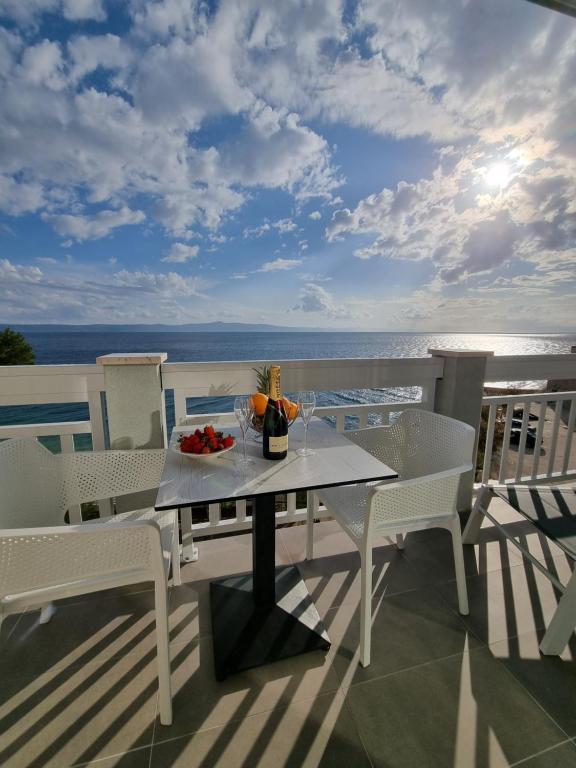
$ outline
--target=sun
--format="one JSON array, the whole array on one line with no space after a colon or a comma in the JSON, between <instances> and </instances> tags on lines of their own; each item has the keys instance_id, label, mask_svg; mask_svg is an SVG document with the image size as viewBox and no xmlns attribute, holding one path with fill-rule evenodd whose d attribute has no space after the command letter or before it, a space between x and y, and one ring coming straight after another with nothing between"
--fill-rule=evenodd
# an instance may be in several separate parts
<instances>
[{"instance_id":1,"label":"sun","mask_svg":"<svg viewBox=\"0 0 576 768\"><path fill-rule=\"evenodd\" d=\"M488 185L493 187L497 187L501 189L507 185L511 177L511 170L508 164L500 162L501 163L496 163L488 167L485 174L485 180Z\"/></svg>"}]
</instances>

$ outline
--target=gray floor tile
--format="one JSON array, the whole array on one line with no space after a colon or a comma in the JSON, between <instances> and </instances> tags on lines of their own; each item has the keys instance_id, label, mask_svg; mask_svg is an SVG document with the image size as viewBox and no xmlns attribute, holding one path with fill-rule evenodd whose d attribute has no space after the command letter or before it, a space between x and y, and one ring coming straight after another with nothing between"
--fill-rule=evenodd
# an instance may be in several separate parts
<instances>
[{"instance_id":1,"label":"gray floor tile","mask_svg":"<svg viewBox=\"0 0 576 768\"><path fill-rule=\"evenodd\" d=\"M543 631L523 634L517 637L497 642L490 646L493 655L501 661L512 675L521 683L543 708L571 738L576 738L576 639L574 635L570 644L565 650L562 657L541 655L538 647L543 635Z\"/></svg>"},{"instance_id":2,"label":"gray floor tile","mask_svg":"<svg viewBox=\"0 0 576 768\"><path fill-rule=\"evenodd\" d=\"M357 547L336 521L329 520L314 524L314 557L319 558L344 553L357 553ZM306 525L302 524L279 529L277 536L284 546L293 563L299 563L305 560L306 546Z\"/></svg>"},{"instance_id":3,"label":"gray floor tile","mask_svg":"<svg viewBox=\"0 0 576 768\"><path fill-rule=\"evenodd\" d=\"M517 764L519 768L576 768L576 746L572 743L565 743Z\"/></svg>"},{"instance_id":4,"label":"gray floor tile","mask_svg":"<svg viewBox=\"0 0 576 768\"><path fill-rule=\"evenodd\" d=\"M12 614L5 617L2 622L0 629L0 649L4 648L10 636L14 631L18 623L25 614Z\"/></svg>"},{"instance_id":5,"label":"gray floor tile","mask_svg":"<svg viewBox=\"0 0 576 768\"><path fill-rule=\"evenodd\" d=\"M372 638L372 661L369 667L363 669L359 664L360 607L346 605L329 612L326 618L328 633L333 646L330 652L335 654L334 665L343 685L346 686L385 675L439 658L461 653L469 647L479 644L475 637L470 637L463 622L451 611L433 590L417 590L373 601Z\"/></svg>"},{"instance_id":6,"label":"gray floor tile","mask_svg":"<svg viewBox=\"0 0 576 768\"><path fill-rule=\"evenodd\" d=\"M440 530L438 536L428 540L408 540L404 552L406 557L430 585L443 583L455 580L455 573L451 533L446 530ZM466 575L470 576L519 565L522 561L521 556L513 545L506 542L505 538L494 528L483 528L480 533L477 544L473 546L467 545L463 548Z\"/></svg>"},{"instance_id":7,"label":"gray floor tile","mask_svg":"<svg viewBox=\"0 0 576 768\"><path fill-rule=\"evenodd\" d=\"M73 670L62 668L47 671L32 681L3 677L0 689L0 764L5 768L44 768L48 766L56 768L120 753L152 743L157 697L157 666L155 653L143 653L84 665Z\"/></svg>"},{"instance_id":8,"label":"gray floor tile","mask_svg":"<svg viewBox=\"0 0 576 768\"><path fill-rule=\"evenodd\" d=\"M0 675L12 677L17 676L32 679L45 672L60 669L70 669L103 659L143 650L147 652L155 647L155 627L154 594L150 592L141 592L133 594L124 594L99 600L92 600L65 606L56 603L56 611L48 624L39 624L39 611L30 611L24 615L4 644L0 658Z\"/></svg>"},{"instance_id":9,"label":"gray floor tile","mask_svg":"<svg viewBox=\"0 0 576 768\"><path fill-rule=\"evenodd\" d=\"M318 557L311 561L304 561L297 564L319 613L322 617L331 609L344 604L358 604L360 600L361 573L359 552L356 551ZM425 578L419 574L402 553L393 544L374 548L373 553L373 596L378 597L413 590L425 585Z\"/></svg>"},{"instance_id":10,"label":"gray floor tile","mask_svg":"<svg viewBox=\"0 0 576 768\"><path fill-rule=\"evenodd\" d=\"M285 768L370 768L370 764L352 719L346 708L340 691L309 700L293 702L287 707L250 717L240 722L233 722L224 727L203 731L187 737L155 744L152 753L152 768Z\"/></svg>"},{"instance_id":11,"label":"gray floor tile","mask_svg":"<svg viewBox=\"0 0 576 768\"><path fill-rule=\"evenodd\" d=\"M199 557L197 561L184 564L181 570L183 582L208 581L250 571L252 567L252 537L249 533L244 535L226 536L197 542ZM277 531L276 540L276 565L290 564L291 560L284 547L280 531Z\"/></svg>"},{"instance_id":12,"label":"gray floor tile","mask_svg":"<svg viewBox=\"0 0 576 768\"><path fill-rule=\"evenodd\" d=\"M553 615L558 605L558 596L551 582L530 564L526 563L501 571L493 571L467 580L470 609L470 615L463 618L468 627L484 642L490 643L546 627ZM452 608L456 611L457 603L456 582L436 586ZM557 560L560 581L566 581L570 572L568 566Z\"/></svg>"},{"instance_id":13,"label":"gray floor tile","mask_svg":"<svg viewBox=\"0 0 576 768\"><path fill-rule=\"evenodd\" d=\"M146 747L140 749L134 750L111 757L85 763L76 764L75 768L91 766L95 768L148 768L151 756L151 747Z\"/></svg>"},{"instance_id":14,"label":"gray floor tile","mask_svg":"<svg viewBox=\"0 0 576 768\"><path fill-rule=\"evenodd\" d=\"M164 740L193 732L197 730L223 725L233 719L243 718L306 698L310 698L339 688L339 679L333 668L333 657L320 651L311 652L233 675L221 682L216 681L214 673L212 643L211 637L205 637L196 642L172 646L172 679L174 703L174 723L169 727L157 725L155 738Z\"/></svg>"},{"instance_id":15,"label":"gray floor tile","mask_svg":"<svg viewBox=\"0 0 576 768\"><path fill-rule=\"evenodd\" d=\"M452 768L464 766L487 766L501 768L562 742L566 738L518 683L503 672L501 665L485 647L470 652L350 688L346 699L375 768Z\"/></svg>"}]
</instances>

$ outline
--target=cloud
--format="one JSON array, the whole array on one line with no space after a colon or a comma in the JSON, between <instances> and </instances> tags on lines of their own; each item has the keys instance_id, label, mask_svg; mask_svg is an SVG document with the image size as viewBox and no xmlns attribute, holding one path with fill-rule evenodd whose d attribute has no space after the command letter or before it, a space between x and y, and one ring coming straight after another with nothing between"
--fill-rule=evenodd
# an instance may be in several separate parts
<instances>
[{"instance_id":1,"label":"cloud","mask_svg":"<svg viewBox=\"0 0 576 768\"><path fill-rule=\"evenodd\" d=\"M190 246L180 243L174 243L172 246L169 254L160 260L164 262L177 263L184 263L197 257L199 249L198 245Z\"/></svg>"},{"instance_id":2,"label":"cloud","mask_svg":"<svg viewBox=\"0 0 576 768\"><path fill-rule=\"evenodd\" d=\"M319 285L312 283L307 283L302 289L299 294L297 304L292 308L295 310L300 310L306 313L319 313L334 319L351 319L353 316L351 312L345 308L336 305L332 296L326 289Z\"/></svg>"},{"instance_id":3,"label":"cloud","mask_svg":"<svg viewBox=\"0 0 576 768\"><path fill-rule=\"evenodd\" d=\"M511 141L503 144L478 143L472 147L451 148L440 152L438 165L430 178L411 183L400 182L395 189L386 188L361 200L354 209L343 208L335 211L325 230L328 241L336 241L350 235L362 235L364 244L352 251L358 259L382 258L389 260L428 260L445 283L465 281L476 275L497 270L514 260L553 267L574 259L572 244L576 230L576 213L573 204L576 194L576 182L571 167L558 157L553 147L539 143ZM505 188L490 187L486 181L486 170L497 160L505 164L511 175ZM374 238L366 244L369 234Z\"/></svg>"},{"instance_id":4,"label":"cloud","mask_svg":"<svg viewBox=\"0 0 576 768\"><path fill-rule=\"evenodd\" d=\"M297 229L297 225L289 218L284 218L273 223L272 226L277 229L280 234L288 233Z\"/></svg>"},{"instance_id":5,"label":"cloud","mask_svg":"<svg viewBox=\"0 0 576 768\"><path fill-rule=\"evenodd\" d=\"M36 260L39 263L50 265L56 265L60 263L58 260L52 257L37 257Z\"/></svg>"},{"instance_id":6,"label":"cloud","mask_svg":"<svg viewBox=\"0 0 576 768\"><path fill-rule=\"evenodd\" d=\"M320 211L315 211L311 212L308 217L311 220L316 221L320 220L322 216L321 215Z\"/></svg>"},{"instance_id":7,"label":"cloud","mask_svg":"<svg viewBox=\"0 0 576 768\"><path fill-rule=\"evenodd\" d=\"M266 262L256 271L260 272L264 272L285 271L293 269L302 263L303 259L290 259L278 258L273 261Z\"/></svg>"},{"instance_id":8,"label":"cloud","mask_svg":"<svg viewBox=\"0 0 576 768\"><path fill-rule=\"evenodd\" d=\"M101 0L0 0L0 14L18 23L25 24L35 24L42 14L48 12L54 14L61 13L65 19L72 21L89 20L102 21L107 17Z\"/></svg>"},{"instance_id":9,"label":"cloud","mask_svg":"<svg viewBox=\"0 0 576 768\"><path fill-rule=\"evenodd\" d=\"M263 224L253 227L248 227L243 230L243 236L245 239L250 238L259 238L271 229L271 226L269 222L265 221Z\"/></svg>"},{"instance_id":10,"label":"cloud","mask_svg":"<svg viewBox=\"0 0 576 768\"><path fill-rule=\"evenodd\" d=\"M84 240L97 239L104 237L118 227L140 223L145 219L145 214L139 210L133 211L126 207L116 210L104 210L92 217L81 215L62 214L58 215L50 214L43 214L42 218L47 222L62 236L70 237L79 242Z\"/></svg>"},{"instance_id":11,"label":"cloud","mask_svg":"<svg viewBox=\"0 0 576 768\"><path fill-rule=\"evenodd\" d=\"M154 273L147 271L134 271L122 270L114 274L113 281L115 285L142 290L146 292L155 293L171 296L202 296L200 289L202 282L198 277L184 277L175 272L161 273Z\"/></svg>"},{"instance_id":12,"label":"cloud","mask_svg":"<svg viewBox=\"0 0 576 768\"><path fill-rule=\"evenodd\" d=\"M35 212L46 205L47 201L41 184L34 182L18 182L6 175L0 175L0 209L11 215L19 215L24 213Z\"/></svg>"},{"instance_id":13,"label":"cloud","mask_svg":"<svg viewBox=\"0 0 576 768\"><path fill-rule=\"evenodd\" d=\"M37 283L42 279L43 275L42 271L37 267L26 266L14 264L5 258L0 260L0 280L7 283Z\"/></svg>"},{"instance_id":14,"label":"cloud","mask_svg":"<svg viewBox=\"0 0 576 768\"><path fill-rule=\"evenodd\" d=\"M45 39L42 42L28 48L23 53L21 65L21 73L24 80L34 86L44 86L50 90L58 91L64 88L66 84L60 44Z\"/></svg>"},{"instance_id":15,"label":"cloud","mask_svg":"<svg viewBox=\"0 0 576 768\"><path fill-rule=\"evenodd\" d=\"M71 63L70 75L73 81L79 81L88 74L93 72L100 68L107 70L124 70L132 63L134 54L131 48L116 35L109 34L101 35L87 36L82 35L72 38L67 47Z\"/></svg>"}]
</instances>

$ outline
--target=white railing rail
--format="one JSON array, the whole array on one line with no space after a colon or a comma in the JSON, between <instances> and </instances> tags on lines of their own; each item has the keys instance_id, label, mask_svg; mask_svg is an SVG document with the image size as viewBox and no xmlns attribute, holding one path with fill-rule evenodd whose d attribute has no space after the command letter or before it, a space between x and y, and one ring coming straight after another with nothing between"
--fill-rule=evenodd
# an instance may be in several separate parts
<instances>
[{"instance_id":1,"label":"white railing rail","mask_svg":"<svg viewBox=\"0 0 576 768\"><path fill-rule=\"evenodd\" d=\"M101 394L105 389L104 375L101 365L31 365L29 366L2 366L0 378L0 405L26 405L85 402L88 404L93 446L96 451L105 448L104 426L101 402Z\"/></svg>"},{"instance_id":2,"label":"white railing rail","mask_svg":"<svg viewBox=\"0 0 576 768\"><path fill-rule=\"evenodd\" d=\"M576 478L576 446L573 439L576 422L576 391L569 391L484 397L482 402L488 409L485 444L479 448L484 448L484 457L481 482L516 483L529 483L550 481L561 482Z\"/></svg>"},{"instance_id":3,"label":"white railing rail","mask_svg":"<svg viewBox=\"0 0 576 768\"><path fill-rule=\"evenodd\" d=\"M521 482L570 479L576 476L575 447L573 441L576 413L576 392L484 397L483 404L488 407L488 426L482 479ZM437 382L444 375L444 358L437 356L423 358L278 360L282 370L282 387L286 391L314 390L318 392L379 388L420 387L423 395L420 402L371 403L317 408L318 415L332 419L337 430L387 422L389 414L410 407L433 408ZM2 367L0 371L0 406L87 402L90 422L21 425L0 427L0 439L20 435L40 436L59 435L63 450L74 450L74 434L91 432L94 449L105 448L101 395L106 390L102 365L39 365ZM254 392L256 385L255 370L270 361L237 362L162 363L161 368L162 388L174 392L175 424L182 425L233 418L232 414L188 414L186 398L232 396ZM485 382L576 379L576 354L488 357L486 367ZM248 528L252 525L244 501L221 509L219 505L209 505L208 520L192 525L192 515L183 515L183 534L192 547L192 535L221 533ZM284 511L278 513L279 523L305 519L305 509L297 509L296 495L289 494ZM512 410L517 403L525 407L519 428L512 425ZM536 443L544 439L543 451L530 452L531 435ZM535 409L543 417L531 427L529 413ZM516 449L510 438L518 439L516 462L512 461Z\"/></svg>"},{"instance_id":4,"label":"white railing rail","mask_svg":"<svg viewBox=\"0 0 576 768\"><path fill-rule=\"evenodd\" d=\"M371 358L294 360L277 361L282 371L282 389L287 392L296 392L301 390L332 391L347 389L391 388L417 386L422 388L422 400L425 407L432 407L437 379L443 376L444 362L440 357L418 358L375 359ZM164 389L174 390L175 419L177 424L187 417L186 398L246 395L256 390L256 375L253 369L266 365L267 361L255 361L237 362L163 363L162 368L162 381Z\"/></svg>"},{"instance_id":5,"label":"white railing rail","mask_svg":"<svg viewBox=\"0 0 576 768\"><path fill-rule=\"evenodd\" d=\"M544 380L568 380L576 378L576 354L567 354L524 355L502 355L487 357L486 368L485 382Z\"/></svg>"}]
</instances>

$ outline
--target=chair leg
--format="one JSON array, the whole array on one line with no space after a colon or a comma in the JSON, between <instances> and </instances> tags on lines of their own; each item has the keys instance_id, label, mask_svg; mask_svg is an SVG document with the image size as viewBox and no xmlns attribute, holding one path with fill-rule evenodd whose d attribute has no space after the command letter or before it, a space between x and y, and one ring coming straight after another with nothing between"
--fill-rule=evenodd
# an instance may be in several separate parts
<instances>
[{"instance_id":1,"label":"chair leg","mask_svg":"<svg viewBox=\"0 0 576 768\"><path fill-rule=\"evenodd\" d=\"M158 666L159 694L159 711L161 724L167 726L172 724L172 704L171 685L170 662L167 596L165 585L156 580L155 585L155 604Z\"/></svg>"},{"instance_id":2,"label":"chair leg","mask_svg":"<svg viewBox=\"0 0 576 768\"><path fill-rule=\"evenodd\" d=\"M396 545L399 550L403 550L405 546L404 542L404 538L403 534L397 534L396 537Z\"/></svg>"},{"instance_id":3,"label":"chair leg","mask_svg":"<svg viewBox=\"0 0 576 768\"><path fill-rule=\"evenodd\" d=\"M369 546L364 552L361 552L361 608L360 655L360 662L363 667L369 666L371 658L371 631L372 609L372 550Z\"/></svg>"},{"instance_id":4,"label":"chair leg","mask_svg":"<svg viewBox=\"0 0 576 768\"><path fill-rule=\"evenodd\" d=\"M575 628L576 622L576 573L574 573L567 585L564 593L561 598L555 613L545 634L540 645L541 652L545 655L561 655L571 636Z\"/></svg>"},{"instance_id":5,"label":"chair leg","mask_svg":"<svg viewBox=\"0 0 576 768\"><path fill-rule=\"evenodd\" d=\"M458 515L455 515L450 525L452 537L454 558L459 606L459 612L463 615L468 615L469 611L465 570L460 523Z\"/></svg>"},{"instance_id":6,"label":"chair leg","mask_svg":"<svg viewBox=\"0 0 576 768\"><path fill-rule=\"evenodd\" d=\"M39 622L41 624L45 624L49 622L53 616L56 610L54 604L51 602L46 604L41 607Z\"/></svg>"},{"instance_id":7,"label":"chair leg","mask_svg":"<svg viewBox=\"0 0 576 768\"><path fill-rule=\"evenodd\" d=\"M178 586L182 584L181 578L180 559L179 529L178 520L178 512L176 509L175 514L172 551L171 560L173 585Z\"/></svg>"},{"instance_id":8,"label":"chair leg","mask_svg":"<svg viewBox=\"0 0 576 768\"><path fill-rule=\"evenodd\" d=\"M312 560L313 558L314 520L317 514L319 505L318 495L311 491L307 493L307 526L306 535L306 560Z\"/></svg>"},{"instance_id":9,"label":"chair leg","mask_svg":"<svg viewBox=\"0 0 576 768\"><path fill-rule=\"evenodd\" d=\"M493 497L492 491L489 486L483 485L478 492L475 503L471 512L469 518L462 535L462 540L464 544L474 544L477 540L478 535L483 521L483 511L487 510Z\"/></svg>"}]
</instances>

